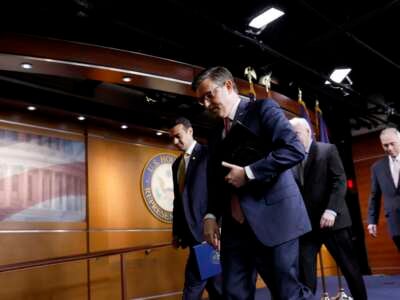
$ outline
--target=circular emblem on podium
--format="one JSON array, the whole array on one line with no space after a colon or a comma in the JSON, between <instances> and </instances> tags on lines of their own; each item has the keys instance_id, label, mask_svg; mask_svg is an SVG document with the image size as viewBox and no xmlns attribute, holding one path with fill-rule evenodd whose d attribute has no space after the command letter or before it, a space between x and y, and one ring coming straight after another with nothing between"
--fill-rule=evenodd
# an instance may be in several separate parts
<instances>
[{"instance_id":1,"label":"circular emblem on podium","mask_svg":"<svg viewBox=\"0 0 400 300\"><path fill-rule=\"evenodd\" d=\"M149 160L146 165L143 171L141 181L142 194L147 207L154 216L159 220L166 223L172 223L172 216L174 193L173 187L172 164L176 159L175 155L162 153L164 154L159 154Z\"/></svg>"}]
</instances>

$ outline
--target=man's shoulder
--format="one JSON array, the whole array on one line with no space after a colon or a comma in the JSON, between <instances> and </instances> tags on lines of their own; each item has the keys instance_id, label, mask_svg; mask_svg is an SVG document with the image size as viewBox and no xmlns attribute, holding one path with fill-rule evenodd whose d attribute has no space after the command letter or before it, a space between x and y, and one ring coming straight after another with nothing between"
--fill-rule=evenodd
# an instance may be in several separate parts
<instances>
[{"instance_id":1,"label":"man's shoulder","mask_svg":"<svg viewBox=\"0 0 400 300\"><path fill-rule=\"evenodd\" d=\"M330 143L319 142L315 142L316 147L320 150L323 151L333 151L337 149L335 145Z\"/></svg>"},{"instance_id":2,"label":"man's shoulder","mask_svg":"<svg viewBox=\"0 0 400 300\"><path fill-rule=\"evenodd\" d=\"M380 168L384 167L387 161L387 157L386 156L373 163L373 165L371 167L372 170L376 170Z\"/></svg>"},{"instance_id":3,"label":"man's shoulder","mask_svg":"<svg viewBox=\"0 0 400 300\"><path fill-rule=\"evenodd\" d=\"M263 98L258 100L254 102L257 103L262 107L274 107L278 108L280 107L279 103L275 100L271 98Z\"/></svg>"},{"instance_id":4,"label":"man's shoulder","mask_svg":"<svg viewBox=\"0 0 400 300\"><path fill-rule=\"evenodd\" d=\"M194 150L195 151L199 154L206 155L208 151L208 145L199 143L198 141L196 144L196 146Z\"/></svg>"}]
</instances>

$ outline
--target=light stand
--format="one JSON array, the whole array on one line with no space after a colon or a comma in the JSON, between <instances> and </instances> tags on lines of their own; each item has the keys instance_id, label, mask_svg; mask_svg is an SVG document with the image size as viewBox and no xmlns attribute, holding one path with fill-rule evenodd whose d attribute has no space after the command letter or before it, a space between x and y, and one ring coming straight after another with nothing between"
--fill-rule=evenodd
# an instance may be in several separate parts
<instances>
[{"instance_id":1,"label":"light stand","mask_svg":"<svg viewBox=\"0 0 400 300\"><path fill-rule=\"evenodd\" d=\"M337 273L337 274L339 290L336 296L332 297L331 296L331 300L353 300L353 298L345 293L343 286L342 288L341 272L337 265L336 263Z\"/></svg>"},{"instance_id":2,"label":"light stand","mask_svg":"<svg viewBox=\"0 0 400 300\"><path fill-rule=\"evenodd\" d=\"M322 255L321 250L320 250L318 255L319 257L321 273L321 277L322 287L323 292L321 296L321 300L330 300L330 298L326 289L326 285L324 271Z\"/></svg>"}]
</instances>

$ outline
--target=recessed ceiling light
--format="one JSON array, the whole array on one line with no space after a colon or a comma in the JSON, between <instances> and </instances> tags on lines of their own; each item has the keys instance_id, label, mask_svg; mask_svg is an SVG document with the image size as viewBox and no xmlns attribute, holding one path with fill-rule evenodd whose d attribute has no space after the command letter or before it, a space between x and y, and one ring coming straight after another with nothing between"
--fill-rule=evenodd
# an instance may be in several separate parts
<instances>
[{"instance_id":1,"label":"recessed ceiling light","mask_svg":"<svg viewBox=\"0 0 400 300\"><path fill-rule=\"evenodd\" d=\"M124 76L122 79L122 81L127 82L131 82L132 78L128 76Z\"/></svg>"},{"instance_id":2,"label":"recessed ceiling light","mask_svg":"<svg viewBox=\"0 0 400 300\"><path fill-rule=\"evenodd\" d=\"M125 125L121 125L121 129L127 129L128 127L128 126L124 124Z\"/></svg>"},{"instance_id":3,"label":"recessed ceiling light","mask_svg":"<svg viewBox=\"0 0 400 300\"><path fill-rule=\"evenodd\" d=\"M266 11L257 16L258 17L253 18L249 24L249 26L253 28L260 29L264 27L268 24L275 20L285 14L284 13L284 12L275 8L271 8Z\"/></svg>"},{"instance_id":4,"label":"recessed ceiling light","mask_svg":"<svg viewBox=\"0 0 400 300\"><path fill-rule=\"evenodd\" d=\"M86 118L83 116L78 116L77 119L81 121L85 120Z\"/></svg>"},{"instance_id":5,"label":"recessed ceiling light","mask_svg":"<svg viewBox=\"0 0 400 300\"><path fill-rule=\"evenodd\" d=\"M31 111L37 110L36 109L36 107L34 106L28 106L27 109Z\"/></svg>"},{"instance_id":6,"label":"recessed ceiling light","mask_svg":"<svg viewBox=\"0 0 400 300\"><path fill-rule=\"evenodd\" d=\"M157 131L156 134L157 136L161 136L163 133L159 131Z\"/></svg>"},{"instance_id":7,"label":"recessed ceiling light","mask_svg":"<svg viewBox=\"0 0 400 300\"><path fill-rule=\"evenodd\" d=\"M28 63L22 63L21 66L21 68L26 69L32 69L33 65L32 67L32 64Z\"/></svg>"},{"instance_id":8,"label":"recessed ceiling light","mask_svg":"<svg viewBox=\"0 0 400 300\"><path fill-rule=\"evenodd\" d=\"M351 69L352 68L337 68L331 73L330 78L333 81L337 83L341 83L347 76L350 73ZM330 84L330 82L328 81L326 81L325 84Z\"/></svg>"}]
</instances>

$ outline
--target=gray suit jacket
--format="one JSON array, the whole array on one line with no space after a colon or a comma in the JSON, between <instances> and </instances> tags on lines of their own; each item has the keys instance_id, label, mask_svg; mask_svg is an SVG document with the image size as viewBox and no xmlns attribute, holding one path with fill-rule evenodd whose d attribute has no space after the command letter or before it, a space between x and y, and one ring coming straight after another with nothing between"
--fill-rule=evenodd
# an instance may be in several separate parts
<instances>
[{"instance_id":1,"label":"gray suit jacket","mask_svg":"<svg viewBox=\"0 0 400 300\"><path fill-rule=\"evenodd\" d=\"M369 198L368 217L368 224L378 224L382 195L384 198L384 212L388 222L389 231L392 236L400 235L400 184L396 189L391 174L389 164L389 157L385 157L374 164L371 169L371 193Z\"/></svg>"}]
</instances>

